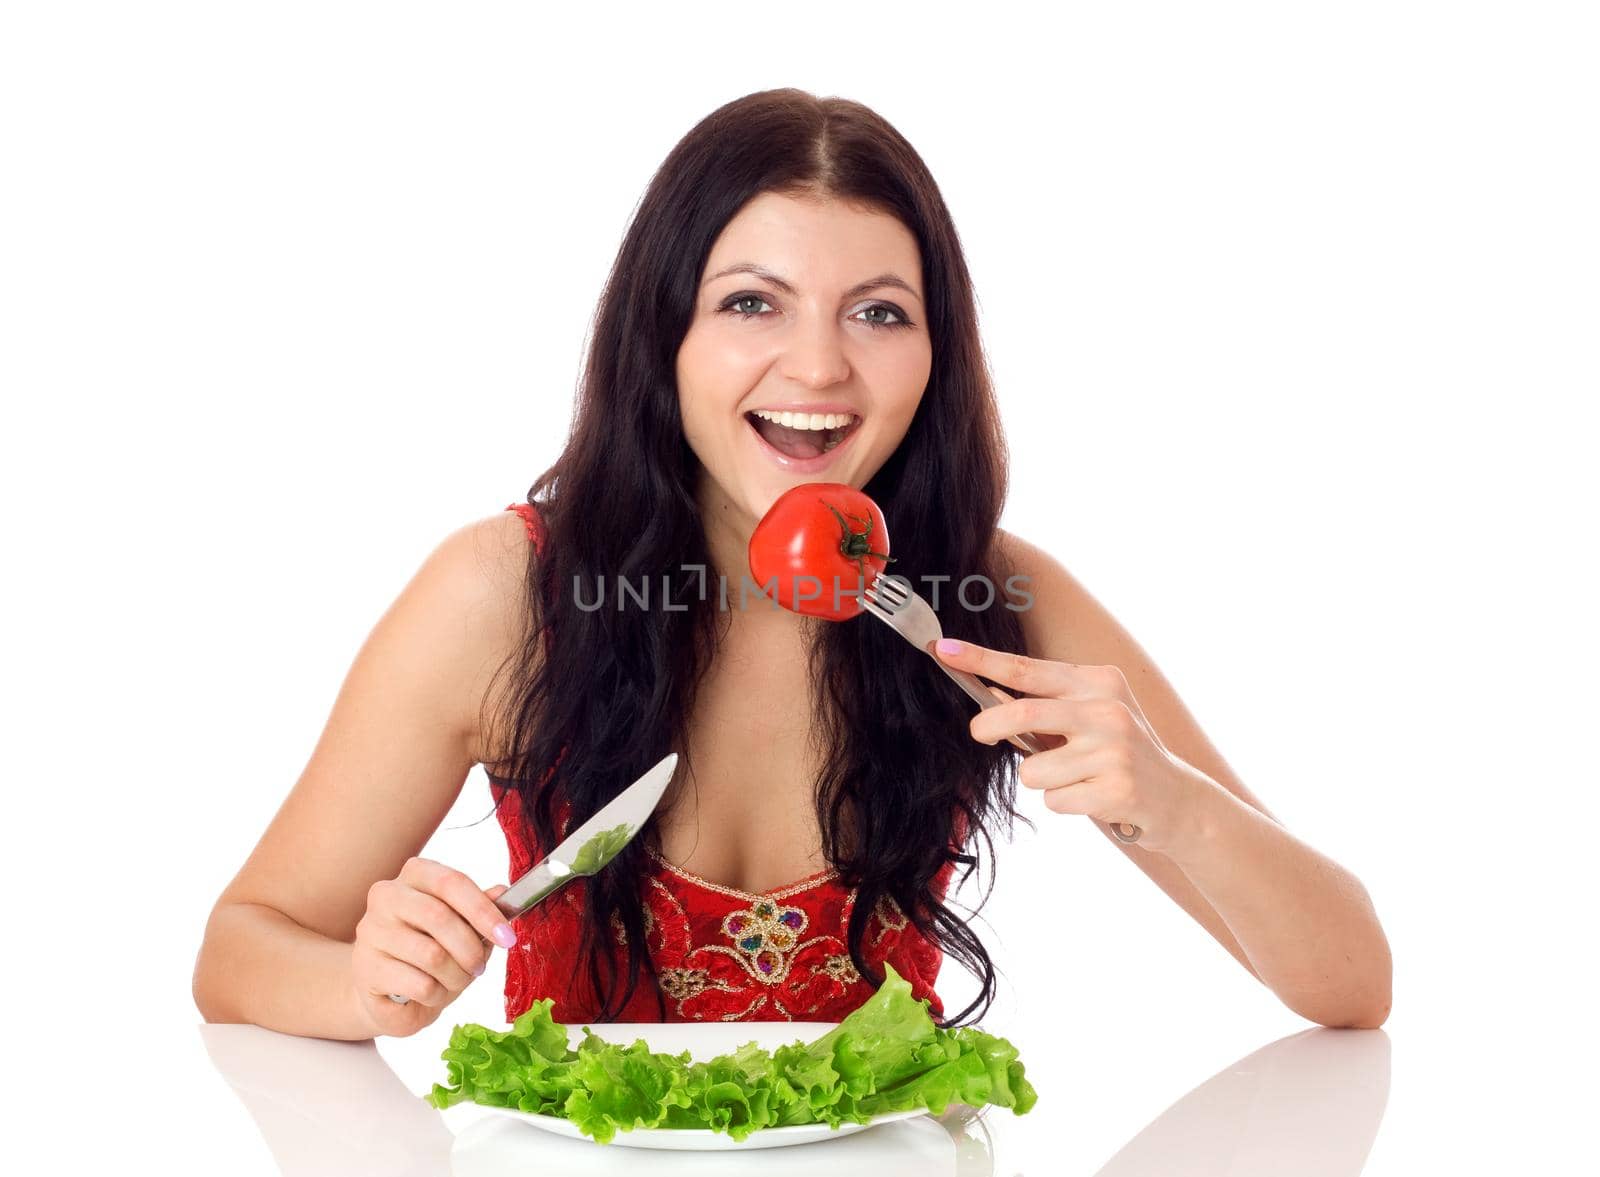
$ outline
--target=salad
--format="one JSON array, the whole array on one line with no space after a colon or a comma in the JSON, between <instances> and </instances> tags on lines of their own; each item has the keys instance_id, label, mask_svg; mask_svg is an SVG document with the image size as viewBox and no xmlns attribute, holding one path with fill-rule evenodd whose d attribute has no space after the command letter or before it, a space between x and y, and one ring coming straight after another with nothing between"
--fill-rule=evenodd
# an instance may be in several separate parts
<instances>
[{"instance_id":1,"label":"salad","mask_svg":"<svg viewBox=\"0 0 1600 1177\"><path fill-rule=\"evenodd\" d=\"M1007 1106L1020 1115L1031 1109L1037 1098L1012 1043L974 1028L945 1029L934 1024L925 1001L914 999L910 983L885 964L885 980L878 990L830 1031L809 1043L798 1041L770 1052L752 1043L708 1061L693 1061L687 1051L674 1055L652 1052L642 1039L626 1047L604 1041L585 1026L577 1050L569 1049L567 1028L551 1019L552 998L537 1001L504 1032L473 1024L457 1025L441 1058L447 1063L448 1085L435 1084L425 1099L440 1110L465 1101L568 1119L600 1144L636 1127L713 1129L741 1141L761 1128L811 1123L864 1124L884 1113L922 1109L939 1115L951 1104Z\"/></svg>"}]
</instances>

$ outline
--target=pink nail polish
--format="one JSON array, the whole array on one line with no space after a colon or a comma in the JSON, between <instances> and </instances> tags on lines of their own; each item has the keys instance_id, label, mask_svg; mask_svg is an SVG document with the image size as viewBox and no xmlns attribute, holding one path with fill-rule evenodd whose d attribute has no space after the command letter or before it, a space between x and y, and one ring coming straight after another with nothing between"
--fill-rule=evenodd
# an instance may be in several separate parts
<instances>
[{"instance_id":1,"label":"pink nail polish","mask_svg":"<svg viewBox=\"0 0 1600 1177\"><path fill-rule=\"evenodd\" d=\"M494 926L492 933L494 940L501 946L507 948L513 947L517 941L516 934L509 924L501 923Z\"/></svg>"},{"instance_id":2,"label":"pink nail polish","mask_svg":"<svg viewBox=\"0 0 1600 1177\"><path fill-rule=\"evenodd\" d=\"M960 654L964 648L964 643L955 639L943 638L936 641L936 648L939 653L953 655Z\"/></svg>"}]
</instances>

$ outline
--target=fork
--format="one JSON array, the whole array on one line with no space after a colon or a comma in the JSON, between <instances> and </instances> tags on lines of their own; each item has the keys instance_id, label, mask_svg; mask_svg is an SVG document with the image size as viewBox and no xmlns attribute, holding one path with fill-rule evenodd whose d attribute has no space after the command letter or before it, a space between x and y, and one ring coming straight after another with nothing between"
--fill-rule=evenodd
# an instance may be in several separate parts
<instances>
[{"instance_id":1,"label":"fork","mask_svg":"<svg viewBox=\"0 0 1600 1177\"><path fill-rule=\"evenodd\" d=\"M861 599L862 607L888 625L915 647L926 653L964 692L985 710L1005 702L973 674L947 665L934 652L933 645L944 636L938 617L929 604L903 583L878 573L865 588ZM1107 824L1115 837L1126 843L1137 842L1143 831L1132 823L1112 822ZM1028 753L1043 751L1045 747L1033 733L1019 733L1006 739Z\"/></svg>"}]
</instances>

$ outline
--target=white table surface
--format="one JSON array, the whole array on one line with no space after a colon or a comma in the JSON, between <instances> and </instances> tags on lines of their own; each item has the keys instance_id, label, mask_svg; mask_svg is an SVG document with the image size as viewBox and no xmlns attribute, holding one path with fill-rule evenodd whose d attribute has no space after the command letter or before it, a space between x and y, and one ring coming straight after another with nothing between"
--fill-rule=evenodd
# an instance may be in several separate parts
<instances>
[{"instance_id":1,"label":"white table surface","mask_svg":"<svg viewBox=\"0 0 1600 1177\"><path fill-rule=\"evenodd\" d=\"M995 1109L973 1123L923 1118L793 1150L675 1156L559 1139L468 1104L438 1114L419 1098L446 1075L440 1056L457 1021L503 1024L502 957L435 1023L412 1037L354 1044L293 1037L246 1025L201 1025L185 981L211 893L150 876L138 902L86 926L92 939L63 942L55 925L16 942L60 944L6 1006L8 1172L221 1174L227 1177L599 1173L785 1173L1131 1177L1412 1177L1420 1173L1596 1173L1594 1061L1600 1054L1593 1016L1592 865L1561 840L1492 836L1488 829L1405 842L1373 874L1396 955L1395 1012L1381 1030L1328 1030L1297 1016L1113 854L1071 826L1006 846L1006 869L983 920L1003 971L999 999L982 1024L1016 1043L1040 1099L1028 1116ZM938 982L946 1001L960 1000L961 972L948 966ZM1483 826L1505 821L1489 807L1459 807ZM1047 923L1038 916L1051 896L1064 896L1064 914Z\"/></svg>"},{"instance_id":2,"label":"white table surface","mask_svg":"<svg viewBox=\"0 0 1600 1177\"><path fill-rule=\"evenodd\" d=\"M212 1025L197 1030L212 1069L194 1083L230 1087L249 1116L233 1117L226 1134L232 1172L365 1175L498 1174L620 1174L641 1168L662 1174L772 1173L925 1177L1062 1172L1064 1134L1073 1133L1075 1114L1051 1088L1050 1067L1034 1068L1043 1089L1036 1110L1021 1118L1004 1109L954 1109L941 1119L922 1117L821 1144L744 1154L651 1154L564 1140L466 1104L440 1114L417 1097L444 1069L404 1081L376 1046L297 1038L249 1026ZM1097 1170L1103 1174L1350 1175L1360 1173L1385 1114L1390 1072L1390 1037L1383 1031L1343 1031L1313 1028L1243 1051L1152 1112L1148 1121Z\"/></svg>"}]
</instances>

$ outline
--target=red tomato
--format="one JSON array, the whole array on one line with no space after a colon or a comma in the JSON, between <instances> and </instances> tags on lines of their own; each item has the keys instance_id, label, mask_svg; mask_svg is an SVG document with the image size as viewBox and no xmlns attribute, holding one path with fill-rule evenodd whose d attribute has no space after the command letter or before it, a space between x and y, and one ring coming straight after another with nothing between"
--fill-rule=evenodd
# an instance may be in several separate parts
<instances>
[{"instance_id":1,"label":"red tomato","mask_svg":"<svg viewBox=\"0 0 1600 1177\"><path fill-rule=\"evenodd\" d=\"M783 607L802 614L836 621L849 620L862 612L858 593L894 559L889 554L889 539L882 511L870 497L845 483L816 482L798 485L779 497L753 531L748 547L749 568L759 587ZM775 592L769 583L776 580Z\"/></svg>"}]
</instances>

